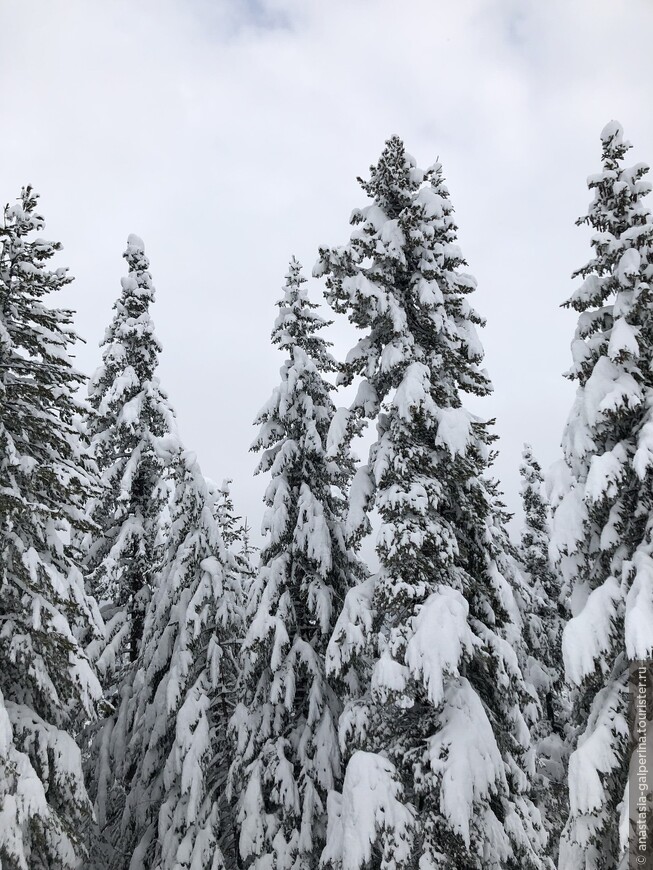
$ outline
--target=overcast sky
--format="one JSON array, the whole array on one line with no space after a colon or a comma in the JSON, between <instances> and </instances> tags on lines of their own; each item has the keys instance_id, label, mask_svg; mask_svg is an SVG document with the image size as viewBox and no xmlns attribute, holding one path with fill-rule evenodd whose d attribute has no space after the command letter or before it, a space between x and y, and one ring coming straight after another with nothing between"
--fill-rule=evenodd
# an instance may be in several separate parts
<instances>
[{"instance_id":1,"label":"overcast sky","mask_svg":"<svg viewBox=\"0 0 653 870\"><path fill-rule=\"evenodd\" d=\"M518 467L522 441L530 441L545 467L555 460L574 388L564 380L575 317L558 306L574 289L569 274L589 258L588 234L573 223L590 201L585 178L600 168L600 130L609 119L620 119L633 146L632 161L653 161L653 117L650 94L653 81L653 2L645 0L253 0L0 0L0 199L11 202L28 181L40 192L47 237L64 242L57 264L69 266L76 280L56 301L78 310L78 330L87 342L78 355L78 365L90 374L101 359L98 346L119 292L127 234L143 237L158 295L152 314L164 348L159 375L175 407L184 443L198 454L205 474L217 480L233 476L236 506L259 526L264 481L253 477L252 419L277 382L282 357L268 342L288 258L295 253L310 274L320 244L341 245L348 239L350 210L366 203L356 181L378 157L387 138L397 132L423 168L441 159L457 216L460 245L480 286L473 303L488 321L482 337L496 394L473 409L497 418L501 455L496 467L511 510L518 510ZM349 327L339 321L330 332L340 354L353 343Z\"/></svg>"}]
</instances>

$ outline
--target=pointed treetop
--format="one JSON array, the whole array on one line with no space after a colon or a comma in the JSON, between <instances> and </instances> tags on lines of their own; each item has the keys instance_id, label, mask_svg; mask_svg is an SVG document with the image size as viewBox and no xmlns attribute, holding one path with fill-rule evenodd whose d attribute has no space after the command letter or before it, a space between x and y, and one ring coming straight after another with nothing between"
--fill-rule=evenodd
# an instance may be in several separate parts
<instances>
[{"instance_id":1,"label":"pointed treetop","mask_svg":"<svg viewBox=\"0 0 653 870\"><path fill-rule=\"evenodd\" d=\"M623 127L617 120L612 120L601 130L601 140L606 150L609 148L615 149L622 148L626 150L631 147L630 143L623 140Z\"/></svg>"},{"instance_id":2,"label":"pointed treetop","mask_svg":"<svg viewBox=\"0 0 653 870\"><path fill-rule=\"evenodd\" d=\"M531 444L525 443L519 469L521 480L521 493L524 512L524 525L521 538L521 555L524 566L536 583L543 583L548 595L557 599L558 592L553 574L550 569L548 559L549 533L549 506L543 492L544 481L540 465L534 456Z\"/></svg>"},{"instance_id":3,"label":"pointed treetop","mask_svg":"<svg viewBox=\"0 0 653 870\"><path fill-rule=\"evenodd\" d=\"M632 147L629 141L624 139L622 126L618 121L612 120L605 126L601 132L602 152L602 158L607 168L616 169L619 161L623 159L625 155Z\"/></svg>"},{"instance_id":4,"label":"pointed treetop","mask_svg":"<svg viewBox=\"0 0 653 870\"><path fill-rule=\"evenodd\" d=\"M290 259L287 273L285 277L286 281L284 288L284 297L283 301L278 303L280 305L284 304L291 306L299 300L308 302L308 295L307 288L302 285L308 283L302 273L302 265L293 254Z\"/></svg>"},{"instance_id":5,"label":"pointed treetop","mask_svg":"<svg viewBox=\"0 0 653 870\"><path fill-rule=\"evenodd\" d=\"M523 443L522 458L522 464L519 466L522 473L522 481L521 486L522 492L533 479L542 480L541 473L541 467L535 458L531 444L527 442Z\"/></svg>"},{"instance_id":6,"label":"pointed treetop","mask_svg":"<svg viewBox=\"0 0 653 870\"><path fill-rule=\"evenodd\" d=\"M130 234L123 257L127 262L129 273L121 278L121 294L113 305L114 315L101 344L104 348L101 365L90 380L89 397L92 405L104 415L112 404L117 414L117 409L140 393L148 396L147 402L154 400L154 393L149 393L143 384L152 383L160 401L156 402L158 410L166 419L166 426L157 427L157 435L163 435L165 430L176 431L171 410L167 405L167 398L160 388L156 372L158 361L162 348L155 332L149 306L155 301L155 290L150 270L150 263L144 252L143 241ZM104 422L95 424L94 429L106 428Z\"/></svg>"},{"instance_id":7,"label":"pointed treetop","mask_svg":"<svg viewBox=\"0 0 653 870\"><path fill-rule=\"evenodd\" d=\"M412 195L417 191L425 176L423 172L417 169L415 159L406 153L404 144L399 136L394 135L387 141L377 164L370 166L370 180L365 180L359 177L357 180L367 195L374 200L391 216L396 216L405 208L410 205Z\"/></svg>"},{"instance_id":8,"label":"pointed treetop","mask_svg":"<svg viewBox=\"0 0 653 870\"><path fill-rule=\"evenodd\" d=\"M8 203L5 207L5 214L6 220L14 222L16 235L21 236L25 235L31 231L43 229L45 224L43 217L41 215L34 213L40 195L34 191L31 185L27 185L21 189L21 194L16 203L11 207ZM50 243L50 246L54 246L55 251L61 248L61 243Z\"/></svg>"},{"instance_id":9,"label":"pointed treetop","mask_svg":"<svg viewBox=\"0 0 653 870\"><path fill-rule=\"evenodd\" d=\"M459 406L458 388L481 396L491 392L491 384L482 366L483 350L476 328L485 322L464 298L476 289L475 279L461 270L467 265L458 243L454 211L439 162L426 171L417 169L397 136L388 141L377 166L371 168L370 182L360 182L373 202L353 211L350 222L354 227L348 245L319 249L320 256L312 275L326 278L326 297L336 312L346 313L353 325L368 332L349 353L338 380L348 386L357 375L366 378L355 404L368 415L375 413L378 397L399 386L409 370L418 379L419 365L437 367L443 374L434 379L434 400L442 407Z\"/></svg>"},{"instance_id":10,"label":"pointed treetop","mask_svg":"<svg viewBox=\"0 0 653 870\"><path fill-rule=\"evenodd\" d=\"M316 312L318 305L308 299L307 280L303 275L301 263L293 256L290 260L283 291L283 298L277 302L279 310L271 336L272 343L289 352L294 356L296 348L300 348L312 358L324 364L326 370L333 370L335 364L326 350L330 343L315 333L331 324Z\"/></svg>"},{"instance_id":11,"label":"pointed treetop","mask_svg":"<svg viewBox=\"0 0 653 870\"><path fill-rule=\"evenodd\" d=\"M631 144L628 140L624 139L624 133L623 126L617 120L612 120L603 127L600 135L602 146L602 160L613 166L616 166L616 162L622 159L628 150L632 148Z\"/></svg>"},{"instance_id":12,"label":"pointed treetop","mask_svg":"<svg viewBox=\"0 0 653 870\"><path fill-rule=\"evenodd\" d=\"M123 303L128 296L142 297L149 302L154 300L155 292L151 275L149 271L150 263L145 253L143 240L133 234L128 237L127 247L123 254L123 258L128 262L129 274L121 278L121 284L123 291Z\"/></svg>"},{"instance_id":13,"label":"pointed treetop","mask_svg":"<svg viewBox=\"0 0 653 870\"><path fill-rule=\"evenodd\" d=\"M140 237L135 234L130 234L128 237L128 249L133 249L140 252L144 253L144 242Z\"/></svg>"},{"instance_id":14,"label":"pointed treetop","mask_svg":"<svg viewBox=\"0 0 653 870\"><path fill-rule=\"evenodd\" d=\"M641 263L635 252L627 249L642 247L642 232L650 232L651 214L643 198L651 191L651 184L644 178L649 170L648 165L640 162L630 167L623 166L622 161L631 144L623 140L622 127L616 122L611 122L602 131L602 171L588 177L587 184L593 195L587 214L577 218L576 225L589 225L594 231L591 241L593 256L584 266L574 272L572 278L581 277L585 279L563 305L584 313L593 308L600 310L580 318L576 335L584 344L577 343L574 352L576 366L568 376L577 378L579 370L586 374L588 348L597 344L611 327L612 306L604 308L610 296L617 296ZM616 313L623 315L624 310L622 306ZM622 293L621 299L625 302L626 298Z\"/></svg>"}]
</instances>

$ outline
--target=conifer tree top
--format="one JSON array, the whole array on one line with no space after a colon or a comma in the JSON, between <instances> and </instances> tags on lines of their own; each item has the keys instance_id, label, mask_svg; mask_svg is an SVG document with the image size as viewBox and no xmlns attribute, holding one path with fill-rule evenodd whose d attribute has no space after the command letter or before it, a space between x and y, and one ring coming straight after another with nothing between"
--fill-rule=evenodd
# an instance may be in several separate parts
<instances>
[{"instance_id":1,"label":"conifer tree top","mask_svg":"<svg viewBox=\"0 0 653 870\"><path fill-rule=\"evenodd\" d=\"M361 401L370 412L378 398L399 385L408 367L415 363L440 370L441 376L433 398L441 405L459 407L458 390L484 395L491 391L491 383L482 367L483 350L475 328L485 323L465 298L477 287L473 277L460 270L467 264L457 243L457 228L441 165L437 163L425 171L419 169L396 135L388 140L377 164L371 168L369 181L358 180L373 203L353 211L349 222L355 227L346 246L322 249L313 275L326 277L327 297L336 311L348 313L351 322L369 333L349 352L341 381L349 384L357 374L369 382Z\"/></svg>"},{"instance_id":2,"label":"conifer tree top","mask_svg":"<svg viewBox=\"0 0 653 870\"><path fill-rule=\"evenodd\" d=\"M405 151L404 143L396 134L387 140L378 164L370 166L370 180L358 178L359 183L367 195L383 208L389 216L397 215L404 209L410 206L412 194L416 192L425 178L425 173L417 168L415 159Z\"/></svg>"},{"instance_id":3,"label":"conifer tree top","mask_svg":"<svg viewBox=\"0 0 653 870\"><path fill-rule=\"evenodd\" d=\"M315 311L319 306L308 299L307 280L302 273L302 267L298 260L293 256L290 261L284 288L284 295L277 303L279 310L271 336L272 343L287 351L292 352L298 347L303 349L308 356L330 368L334 368L334 363L326 352L328 344L323 337L314 334L329 324Z\"/></svg>"},{"instance_id":4,"label":"conifer tree top","mask_svg":"<svg viewBox=\"0 0 653 870\"><path fill-rule=\"evenodd\" d=\"M94 374L89 387L89 400L99 414L92 423L93 432L98 434L114 426L119 427L125 436L129 432L133 438L143 426L157 436L176 431L174 415L156 374L161 347L155 332L150 310L155 297L155 291L143 242L138 236L130 234L124 256L128 266L128 275L121 277L121 293L114 306L114 316L102 342L103 349L102 364Z\"/></svg>"},{"instance_id":5,"label":"conifer tree top","mask_svg":"<svg viewBox=\"0 0 653 870\"><path fill-rule=\"evenodd\" d=\"M51 307L43 298L73 281L65 267L48 268L48 261L63 247L60 243L29 236L44 229L44 218L36 212L38 195L27 185L16 204L5 207L3 224L0 228L0 395L5 405L3 424L15 458L11 465L17 489L39 491L38 502L47 504L53 515L64 516L77 527L81 520L78 497L88 484L87 469L79 451L79 439L73 418L83 409L75 395L77 388L86 379L72 365L72 348L78 338L72 327L73 311ZM52 461L60 469L52 475ZM10 496L7 489L0 500Z\"/></svg>"},{"instance_id":6,"label":"conifer tree top","mask_svg":"<svg viewBox=\"0 0 653 870\"><path fill-rule=\"evenodd\" d=\"M582 313L605 305L611 295L618 295L623 279L635 269L632 252L623 259L626 250L637 247L639 240L650 232L651 214L643 199L651 191L651 183L644 179L650 167L641 162L629 167L623 167L624 157L632 146L623 137L623 131L619 122L611 121L602 132L602 168L600 172L589 176L587 183L594 195L587 214L577 219L577 224L588 224L594 231L591 240L594 256L582 267L574 272L573 277L583 277L583 281L564 305ZM588 316L579 320L577 339L588 340L598 327L602 333L609 324L602 311L598 317ZM581 366L570 373L570 377L584 379L585 367ZM581 353L580 348L576 345L576 352Z\"/></svg>"}]
</instances>

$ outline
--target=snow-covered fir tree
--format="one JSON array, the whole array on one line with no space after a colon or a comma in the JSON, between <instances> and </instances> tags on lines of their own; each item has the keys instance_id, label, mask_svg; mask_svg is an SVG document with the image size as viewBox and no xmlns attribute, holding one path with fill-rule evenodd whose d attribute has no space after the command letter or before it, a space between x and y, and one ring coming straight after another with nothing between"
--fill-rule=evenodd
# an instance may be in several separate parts
<instances>
[{"instance_id":1,"label":"snow-covered fir tree","mask_svg":"<svg viewBox=\"0 0 653 870\"><path fill-rule=\"evenodd\" d=\"M242 639L243 604L238 571L227 552L214 516L215 504L193 454L177 449L172 438L169 443L178 456L179 478L170 509L170 529L164 564L146 613L142 646L131 691L122 705L112 735L113 756L125 758L118 768L126 796L122 816L115 825L111 866L136 870L147 866L148 870L219 870L235 866L235 812L227 796L227 776L231 752L227 742L227 726L235 704L234 695L237 673L237 647ZM100 804L105 796L99 793L100 815L110 815Z\"/></svg>"},{"instance_id":2,"label":"snow-covered fir tree","mask_svg":"<svg viewBox=\"0 0 653 870\"><path fill-rule=\"evenodd\" d=\"M93 411L88 425L92 455L100 472L101 493L90 501L89 512L94 525L86 540L85 566L88 585L99 601L105 624L104 636L87 647L99 671L112 710L86 734L89 791L96 803L97 829L92 839L93 862L110 867L124 809L127 773L126 747L131 740L131 698L144 629L145 613L163 564L162 531L165 527L174 472L171 460L177 440L174 414L155 374L161 348L155 334L150 309L155 293L142 240L131 234L124 254L129 272L121 281L122 291L114 306L114 315L103 341L102 363L89 384L89 398Z\"/></svg>"},{"instance_id":3,"label":"snow-covered fir tree","mask_svg":"<svg viewBox=\"0 0 653 870\"><path fill-rule=\"evenodd\" d=\"M556 577L549 563L550 524L549 517L550 510L544 490L544 480L541 467L534 455L530 444L524 444L519 472L521 480L521 496L524 515L524 523L521 535L520 554L524 566L533 580L546 591L547 597L555 601L559 593Z\"/></svg>"},{"instance_id":4,"label":"snow-covered fir tree","mask_svg":"<svg viewBox=\"0 0 653 870\"><path fill-rule=\"evenodd\" d=\"M252 530L247 517L245 517L240 528L238 556L245 579L243 584L247 599L249 596L249 591L255 575L258 564L258 558L259 548L251 543L251 536Z\"/></svg>"},{"instance_id":5,"label":"snow-covered fir tree","mask_svg":"<svg viewBox=\"0 0 653 870\"><path fill-rule=\"evenodd\" d=\"M156 447L161 436L177 431L174 415L156 374L161 347L155 334L150 309L155 293L143 242L136 235L130 235L124 256L129 274L121 279L122 291L114 306L115 313L103 341L102 363L90 381L88 399L95 412L89 423L92 452L99 469L103 491L91 504L91 517L98 527L91 537L87 558L88 584L101 605L106 625L106 638L96 660L107 689L115 690L123 667L138 658L146 607L160 563L161 554L157 546L164 512L169 494L169 469Z\"/></svg>"},{"instance_id":6,"label":"snow-covered fir tree","mask_svg":"<svg viewBox=\"0 0 653 870\"><path fill-rule=\"evenodd\" d=\"M220 487L209 481L209 489L213 496L215 507L215 518L223 540L231 557L232 570L236 570L240 576L239 583L243 590L245 597L247 597L256 572L256 567L254 563L255 550L250 543L250 530L246 520L236 514L231 493L231 479L225 479Z\"/></svg>"},{"instance_id":7,"label":"snow-covered fir tree","mask_svg":"<svg viewBox=\"0 0 653 870\"><path fill-rule=\"evenodd\" d=\"M514 588L521 584L517 568L504 552L507 542L494 486L483 478L492 459L490 426L462 406L461 393L488 394L492 387L481 365L483 353L475 328L484 322L467 301L475 286L458 247L453 212L439 163L425 172L418 169L399 138L392 137L363 188L373 202L352 214L353 233L346 246L322 249L314 274L326 276L328 297L336 311L345 312L363 334L346 359L344 382L362 378L352 412L378 418L378 436L370 452L369 465L356 476L350 502L354 528L374 505L383 521L377 539L378 573L349 594L328 650L329 670L339 674L353 660L371 656L373 665L365 697L349 703L340 721L340 743L348 758L342 791L330 795L328 841L322 861L335 869L418 867L422 870L548 867L540 816L532 801L533 750L522 708L534 702L518 662L523 658L522 623Z\"/></svg>"},{"instance_id":8,"label":"snow-covered fir tree","mask_svg":"<svg viewBox=\"0 0 653 870\"><path fill-rule=\"evenodd\" d=\"M231 490L232 479L225 479L220 487L209 481L209 488L214 493L215 513L215 518L221 533L224 542L228 547L237 546L240 542L242 531L241 517L236 515Z\"/></svg>"},{"instance_id":9,"label":"snow-covered fir tree","mask_svg":"<svg viewBox=\"0 0 653 870\"><path fill-rule=\"evenodd\" d=\"M563 684L561 644L564 621L559 577L549 563L550 533L550 507L544 491L544 481L541 468L529 444L525 444L520 467L521 491L524 519L519 550L519 556L529 582L529 607L524 616L528 657L526 668L529 680L538 692L542 713L535 725L532 736L536 744L536 761L535 794L550 836L551 852L556 859L561 831L567 815L567 746L565 738L569 714L566 691Z\"/></svg>"},{"instance_id":10,"label":"snow-covered fir tree","mask_svg":"<svg viewBox=\"0 0 653 870\"><path fill-rule=\"evenodd\" d=\"M100 631L100 619L93 601L87 598L74 547L70 543L85 527L83 509L91 482L74 420L83 409L74 396L84 379L71 365L71 351L76 340L70 311L50 307L48 296L70 282L65 268L50 269L49 262L62 245L42 239L43 219L37 212L37 195L27 186L16 205L5 207L0 241L0 865L7 870L67 870L78 867L85 854L84 833L89 824L91 807L83 782L80 753L73 737L93 715L102 690L78 640Z\"/></svg>"},{"instance_id":11,"label":"snow-covered fir tree","mask_svg":"<svg viewBox=\"0 0 653 870\"><path fill-rule=\"evenodd\" d=\"M240 792L239 851L243 867L306 870L317 867L326 836L326 794L339 782L341 774L337 727L341 704L332 682L325 676L325 650L347 591L360 576L359 564L347 547L342 527L343 489L348 477L348 463L331 458L329 430L335 415L331 385L324 376L336 368L320 330L326 325L309 300L300 264L292 258L271 340L289 355L281 370L281 382L255 420L261 427L252 449L264 452L257 470L272 473L265 496L266 510L263 528L267 538L249 601L250 621L242 656L243 699L231 722L238 743L233 772L234 787Z\"/></svg>"},{"instance_id":12,"label":"snow-covered fir tree","mask_svg":"<svg viewBox=\"0 0 653 870\"><path fill-rule=\"evenodd\" d=\"M629 146L618 123L610 122L602 132L602 170L587 180L593 196L587 215L578 221L591 227L592 259L573 276L584 279L566 304L580 314L572 348L573 363L569 375L579 386L563 439L562 494L555 507L552 547L572 614L562 636L566 676L573 689L573 723L576 728L569 765L569 816L561 845L560 870L616 870L625 854L628 830L627 778L630 758L630 739L627 715L629 662L650 658L653 651L653 351L653 221L643 198L651 189L645 164L623 165Z\"/></svg>"}]
</instances>

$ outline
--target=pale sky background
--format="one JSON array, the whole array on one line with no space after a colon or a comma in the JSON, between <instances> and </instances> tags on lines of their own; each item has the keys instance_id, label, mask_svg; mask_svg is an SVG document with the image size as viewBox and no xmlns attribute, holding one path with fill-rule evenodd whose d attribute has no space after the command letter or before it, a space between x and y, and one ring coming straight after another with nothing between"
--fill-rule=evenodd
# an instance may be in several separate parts
<instances>
[{"instance_id":1,"label":"pale sky background","mask_svg":"<svg viewBox=\"0 0 653 870\"><path fill-rule=\"evenodd\" d=\"M391 134L399 134L422 168L441 158L457 216L460 244L479 285L473 304L489 321L481 336L496 394L473 409L497 419L501 455L495 467L511 510L519 511L518 465L523 440L531 441L544 467L555 461L574 387L563 379L576 316L558 307L573 290L570 274L590 257L587 232L573 225L590 200L585 178L600 167L600 130L609 119L620 119L632 144L631 161L652 161L653 0L165 0L0 0L0 200L12 201L26 182L40 192L47 237L64 243L56 265L69 265L76 282L51 302L76 308L78 330L88 343L78 353L78 366L90 374L100 361L99 344L119 291L127 234L143 237L158 295L152 315L164 349L159 374L176 410L184 443L198 454L205 474L217 480L233 476L236 507L260 526L264 480L253 477L252 419L277 382L282 356L268 341L288 260L295 253L310 274L320 244L341 245L348 239L350 210L366 203L355 176L365 176ZM353 343L350 328L339 319L330 332L340 355ZM321 299L322 286L313 282L314 299Z\"/></svg>"}]
</instances>

